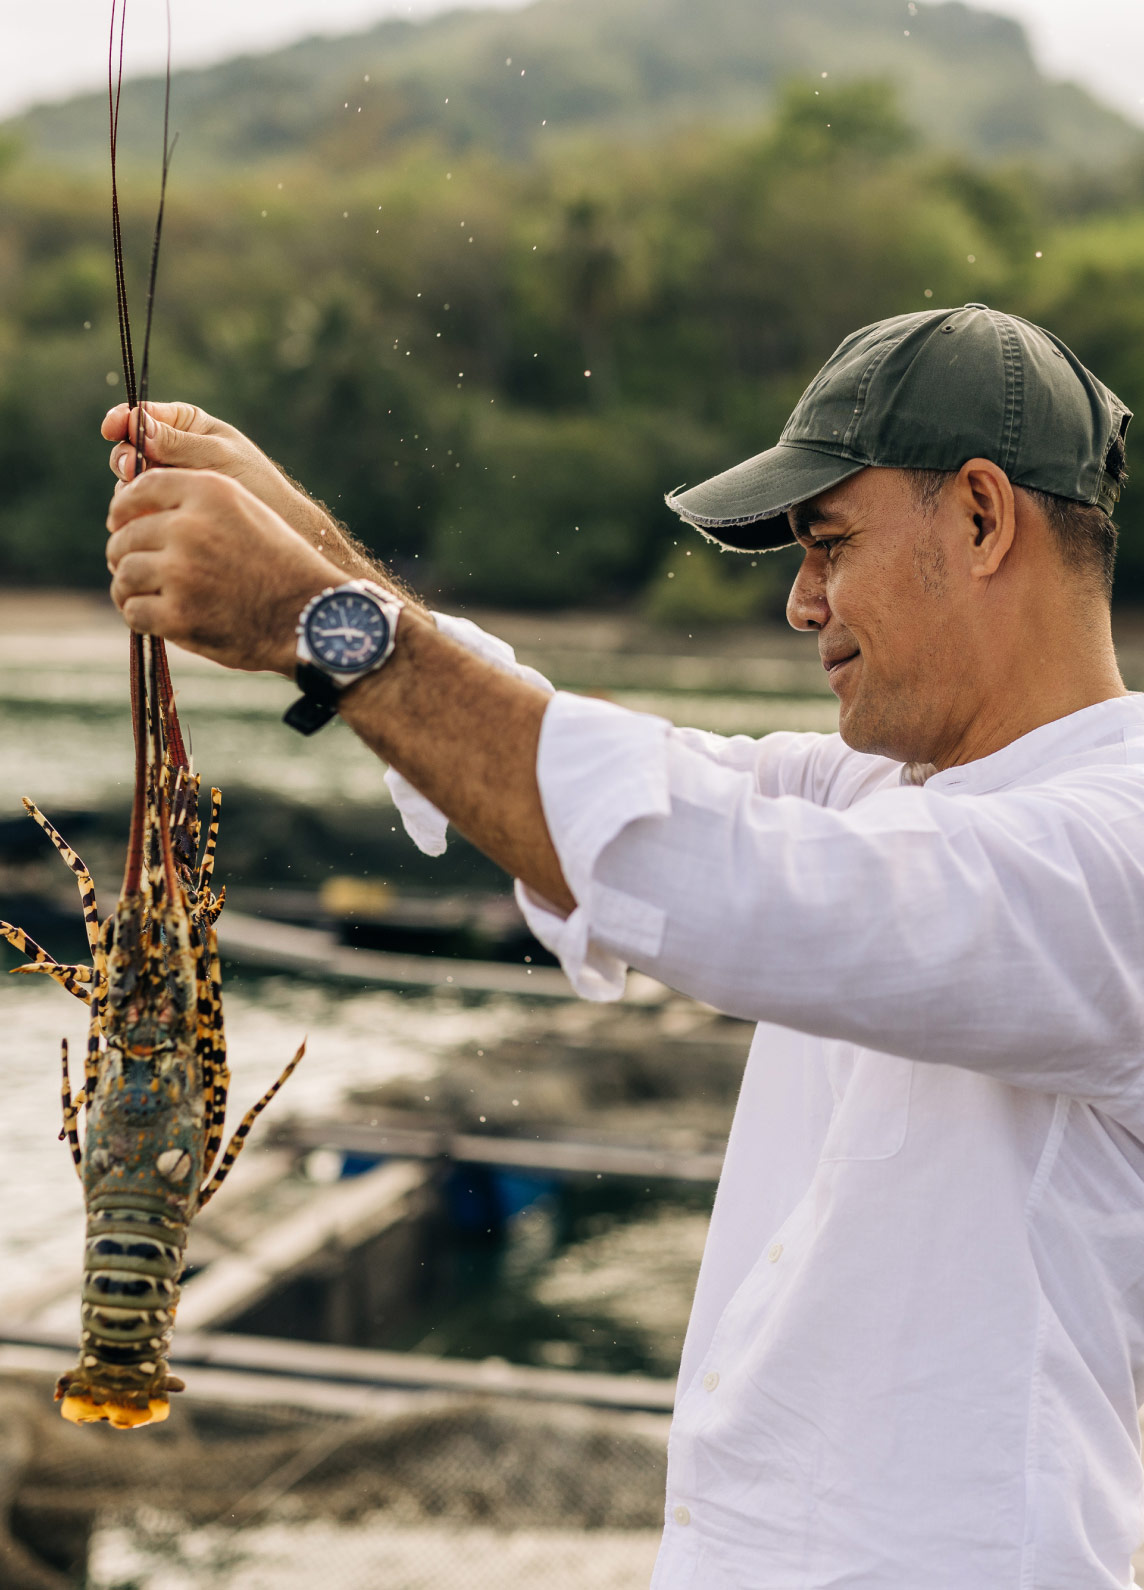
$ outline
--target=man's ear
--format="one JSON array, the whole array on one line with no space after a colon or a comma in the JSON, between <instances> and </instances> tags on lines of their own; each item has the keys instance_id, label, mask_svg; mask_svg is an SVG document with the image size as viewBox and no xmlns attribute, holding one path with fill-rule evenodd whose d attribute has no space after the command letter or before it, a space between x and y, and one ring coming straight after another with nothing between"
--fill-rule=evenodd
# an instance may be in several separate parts
<instances>
[{"instance_id":1,"label":"man's ear","mask_svg":"<svg viewBox=\"0 0 1144 1590\"><path fill-rule=\"evenodd\" d=\"M1013 487L1004 471L990 460L976 458L968 461L959 472L952 495L962 516L969 545L969 569L975 578L985 578L997 573L1011 549L1016 531L1016 502Z\"/></svg>"}]
</instances>

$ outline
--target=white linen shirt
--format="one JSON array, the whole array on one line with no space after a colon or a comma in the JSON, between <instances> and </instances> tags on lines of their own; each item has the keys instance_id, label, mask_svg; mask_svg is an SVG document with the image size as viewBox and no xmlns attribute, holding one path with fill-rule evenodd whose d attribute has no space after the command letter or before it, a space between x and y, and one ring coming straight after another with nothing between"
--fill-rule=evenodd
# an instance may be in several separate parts
<instances>
[{"instance_id":1,"label":"white linen shirt","mask_svg":"<svg viewBox=\"0 0 1144 1590\"><path fill-rule=\"evenodd\" d=\"M598 701L557 694L545 714L537 766L546 818L577 908L566 920L517 885L528 920L586 998L618 997L628 965L759 1026L750 1050L685 1345L670 1445L666 1525L652 1590L1096 1590L1133 1584L1129 1559L1144 1534L1144 1487L1137 1418L1144 1373L1144 699L1113 699L1042 727L991 756L904 787L899 764L849 751L837 736L774 734L761 741L712 737Z\"/></svg>"}]
</instances>

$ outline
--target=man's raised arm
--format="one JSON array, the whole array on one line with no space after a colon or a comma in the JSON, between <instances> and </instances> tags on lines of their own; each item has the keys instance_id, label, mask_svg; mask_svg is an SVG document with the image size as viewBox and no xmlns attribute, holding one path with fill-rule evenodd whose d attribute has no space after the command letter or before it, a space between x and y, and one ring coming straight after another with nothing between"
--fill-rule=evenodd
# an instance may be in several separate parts
<instances>
[{"instance_id":1,"label":"man's raised arm","mask_svg":"<svg viewBox=\"0 0 1144 1590\"><path fill-rule=\"evenodd\" d=\"M246 487L217 473L173 468L151 471L115 492L109 514L107 555L113 598L131 628L159 635L232 668L294 674L297 621L303 607L319 591L342 582L346 566L333 562ZM399 770L473 842L508 872L563 912L575 906L547 829L535 773L542 718L549 699L541 690L473 656L438 632L426 612L410 605L401 616L395 653L385 666L342 694L339 712L374 752Z\"/></svg>"}]
</instances>

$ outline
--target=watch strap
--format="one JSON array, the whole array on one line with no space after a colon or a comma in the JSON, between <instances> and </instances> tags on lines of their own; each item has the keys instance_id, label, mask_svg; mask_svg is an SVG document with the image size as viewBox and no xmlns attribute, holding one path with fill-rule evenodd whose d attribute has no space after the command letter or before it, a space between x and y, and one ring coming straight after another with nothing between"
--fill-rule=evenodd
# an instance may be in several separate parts
<instances>
[{"instance_id":1,"label":"watch strap","mask_svg":"<svg viewBox=\"0 0 1144 1590\"><path fill-rule=\"evenodd\" d=\"M308 662L298 661L295 667L295 681L302 693L334 711L336 707L343 687L339 686L326 671Z\"/></svg>"},{"instance_id":2,"label":"watch strap","mask_svg":"<svg viewBox=\"0 0 1144 1590\"><path fill-rule=\"evenodd\" d=\"M302 695L287 710L283 716L284 723L305 735L311 735L331 720L336 714L336 710L315 701L310 696Z\"/></svg>"},{"instance_id":3,"label":"watch strap","mask_svg":"<svg viewBox=\"0 0 1144 1590\"><path fill-rule=\"evenodd\" d=\"M325 672L308 663L300 662L295 667L295 680L303 693L286 712L282 721L304 735L313 734L331 720L336 714L340 690Z\"/></svg>"}]
</instances>

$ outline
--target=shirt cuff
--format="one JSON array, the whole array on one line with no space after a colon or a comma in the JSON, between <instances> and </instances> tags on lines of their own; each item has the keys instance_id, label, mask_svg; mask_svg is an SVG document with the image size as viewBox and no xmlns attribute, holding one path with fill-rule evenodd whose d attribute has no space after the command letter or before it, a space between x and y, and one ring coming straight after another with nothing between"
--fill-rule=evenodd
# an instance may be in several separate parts
<instances>
[{"instance_id":1,"label":"shirt cuff","mask_svg":"<svg viewBox=\"0 0 1144 1590\"><path fill-rule=\"evenodd\" d=\"M447 818L405 778L391 766L385 774L385 782L408 835L422 852L432 857L445 853L447 843ZM554 686L536 670L517 662L513 648L508 643L487 633L469 619L434 612L433 617L439 631L469 651L505 672L520 678L551 694Z\"/></svg>"},{"instance_id":2,"label":"shirt cuff","mask_svg":"<svg viewBox=\"0 0 1144 1590\"><path fill-rule=\"evenodd\" d=\"M557 693L545 712L538 751L537 776L547 826L577 908L566 918L518 881L516 900L532 932L557 958L578 995L592 1001L617 1000L623 996L630 954L653 958L661 948L666 916L660 908L600 882L594 875L600 855L626 826L644 818L671 814L666 742L672 726L666 720L630 711L597 699Z\"/></svg>"}]
</instances>

